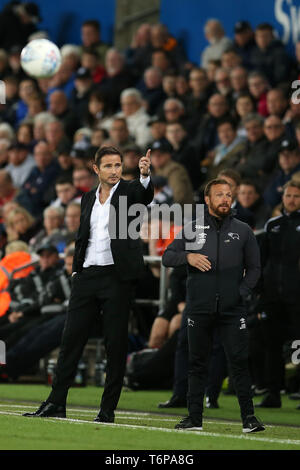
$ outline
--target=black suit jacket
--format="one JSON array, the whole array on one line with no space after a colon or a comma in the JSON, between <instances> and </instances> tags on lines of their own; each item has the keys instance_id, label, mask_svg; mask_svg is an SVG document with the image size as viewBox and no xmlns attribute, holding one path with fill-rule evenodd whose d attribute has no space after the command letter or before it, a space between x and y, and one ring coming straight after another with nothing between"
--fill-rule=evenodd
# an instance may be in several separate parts
<instances>
[{"instance_id":1,"label":"black suit jacket","mask_svg":"<svg viewBox=\"0 0 300 470\"><path fill-rule=\"evenodd\" d=\"M151 180L146 190L139 180L127 181L121 179L119 184L111 199L110 217L109 226L111 237L111 249L114 262L118 276L123 280L130 280L137 279L142 272L144 265L143 260L142 247L139 238L135 240L128 237L128 226L136 216L127 216L127 225L124 232L124 227L119 227L119 223L120 209L124 216L124 200L120 200L120 196L127 196L127 208L136 203L147 205L152 201L154 193ZM92 210L95 200L97 187L83 195L81 202L81 216L80 223L75 244L75 251L73 263L73 272L78 272L82 271L90 233L90 219ZM114 231L115 237L111 236Z\"/></svg>"}]
</instances>

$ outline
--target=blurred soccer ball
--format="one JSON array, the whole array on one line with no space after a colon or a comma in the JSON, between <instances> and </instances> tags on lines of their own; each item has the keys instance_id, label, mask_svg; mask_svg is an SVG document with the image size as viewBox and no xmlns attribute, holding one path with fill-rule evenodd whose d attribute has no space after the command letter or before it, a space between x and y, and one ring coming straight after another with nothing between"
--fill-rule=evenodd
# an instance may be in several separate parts
<instances>
[{"instance_id":1,"label":"blurred soccer ball","mask_svg":"<svg viewBox=\"0 0 300 470\"><path fill-rule=\"evenodd\" d=\"M61 63L61 55L59 49L55 44L47 39L36 39L29 42L23 49L21 53L21 64L24 71L30 76L38 78L44 78L53 76L59 68Z\"/></svg>"}]
</instances>

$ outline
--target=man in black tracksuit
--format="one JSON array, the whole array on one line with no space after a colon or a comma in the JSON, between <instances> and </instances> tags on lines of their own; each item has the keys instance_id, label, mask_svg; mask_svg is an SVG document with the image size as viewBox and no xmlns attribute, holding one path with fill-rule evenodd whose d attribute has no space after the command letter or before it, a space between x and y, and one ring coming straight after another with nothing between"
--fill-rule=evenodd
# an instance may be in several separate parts
<instances>
[{"instance_id":1,"label":"man in black tracksuit","mask_svg":"<svg viewBox=\"0 0 300 470\"><path fill-rule=\"evenodd\" d=\"M261 311L265 312L263 326L266 348L266 365L267 385L269 392L262 402L255 406L264 407L281 407L280 390L282 386L283 354L283 345L286 340L300 340L300 297L299 293L300 281L300 186L299 182L291 180L284 186L283 199L283 215L272 218L266 223L265 231L260 238L263 270L263 285L261 299ZM290 354L292 357L293 349Z\"/></svg>"},{"instance_id":2,"label":"man in black tracksuit","mask_svg":"<svg viewBox=\"0 0 300 470\"><path fill-rule=\"evenodd\" d=\"M214 331L217 327L231 369L231 373L240 405L244 433L264 430L263 425L255 418L251 394L251 383L248 368L248 332L246 326L246 302L260 275L260 261L259 250L253 233L248 225L232 217L230 210L232 199L231 187L224 179L211 180L205 188L205 201L208 207L203 217L198 218L183 230L168 247L163 256L162 262L166 266L174 266L186 265L188 270L186 311L188 319L189 366L188 404L189 416L176 425L176 429L202 429L203 400Z\"/></svg>"}]
</instances>

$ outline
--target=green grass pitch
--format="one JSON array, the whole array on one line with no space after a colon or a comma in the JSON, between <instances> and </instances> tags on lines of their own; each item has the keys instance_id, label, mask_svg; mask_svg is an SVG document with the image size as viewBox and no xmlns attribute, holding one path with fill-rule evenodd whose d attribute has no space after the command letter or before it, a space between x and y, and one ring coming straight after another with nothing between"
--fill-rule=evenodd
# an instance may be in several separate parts
<instances>
[{"instance_id":1,"label":"green grass pitch","mask_svg":"<svg viewBox=\"0 0 300 470\"><path fill-rule=\"evenodd\" d=\"M182 416L186 415L186 409L161 410L157 408L158 402L168 399L171 393L167 391L123 391L116 414L115 424L102 424L92 422L98 411L102 389L91 386L84 388L72 388L69 393L67 411L67 419L31 419L22 417L23 412L36 409L40 402L46 398L49 393L49 387L41 385L1 384L0 389L0 450L178 450L300 450L300 410L295 410L298 403L283 396L283 405L281 409L258 409L257 416L266 424L266 431L249 435L243 434L236 397L221 395L219 400L220 410L205 410L202 432L174 430L174 426ZM255 398L255 403L261 399Z\"/></svg>"}]
</instances>

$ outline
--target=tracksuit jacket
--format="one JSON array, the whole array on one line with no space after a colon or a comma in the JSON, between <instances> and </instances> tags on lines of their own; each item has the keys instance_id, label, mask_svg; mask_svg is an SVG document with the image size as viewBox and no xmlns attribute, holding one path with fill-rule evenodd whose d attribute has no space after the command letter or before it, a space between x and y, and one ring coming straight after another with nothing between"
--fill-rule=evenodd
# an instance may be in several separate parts
<instances>
[{"instance_id":1,"label":"tracksuit jacket","mask_svg":"<svg viewBox=\"0 0 300 470\"><path fill-rule=\"evenodd\" d=\"M295 303L299 302L300 275L300 210L269 219L265 226L265 231L260 238L260 244L262 256L263 274L263 280L262 299L263 303L275 302L280 299L290 303Z\"/></svg>"},{"instance_id":2,"label":"tracksuit jacket","mask_svg":"<svg viewBox=\"0 0 300 470\"><path fill-rule=\"evenodd\" d=\"M246 314L246 300L250 295L260 276L260 255L258 245L252 230L247 224L236 219L230 214L223 221L221 225L205 210L204 221L199 219L191 222L192 226L185 226L183 229L165 251L162 260L163 264L168 267L187 265L188 276L187 281L187 296L186 305L187 313L194 314L211 314L215 313L233 315ZM211 270L203 272L187 263L187 253L199 253L207 256L211 264ZM190 239L187 228L196 235Z\"/></svg>"}]
</instances>

